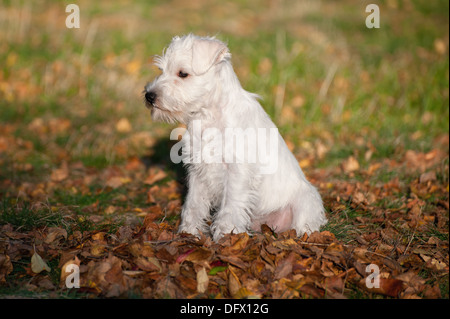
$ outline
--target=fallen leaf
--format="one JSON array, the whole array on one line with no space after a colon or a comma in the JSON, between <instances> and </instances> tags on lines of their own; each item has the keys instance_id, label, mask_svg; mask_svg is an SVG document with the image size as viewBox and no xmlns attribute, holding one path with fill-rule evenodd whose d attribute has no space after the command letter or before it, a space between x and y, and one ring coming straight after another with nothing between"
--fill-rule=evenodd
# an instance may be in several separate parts
<instances>
[{"instance_id":1,"label":"fallen leaf","mask_svg":"<svg viewBox=\"0 0 450 319\"><path fill-rule=\"evenodd\" d=\"M69 175L69 171L68 166L66 162L64 162L61 167L62 168L54 169L53 169L51 174L50 177L51 181L56 182L60 182L66 179Z\"/></svg>"},{"instance_id":2,"label":"fallen leaf","mask_svg":"<svg viewBox=\"0 0 450 319\"><path fill-rule=\"evenodd\" d=\"M70 128L71 126L71 122L69 119L59 118L53 118L49 120L48 125L49 128L51 133L54 134L59 134L67 132Z\"/></svg>"},{"instance_id":3,"label":"fallen leaf","mask_svg":"<svg viewBox=\"0 0 450 319\"><path fill-rule=\"evenodd\" d=\"M353 202L356 204L363 204L367 203L367 200L365 196L362 192L356 192L353 196Z\"/></svg>"},{"instance_id":4,"label":"fallen leaf","mask_svg":"<svg viewBox=\"0 0 450 319\"><path fill-rule=\"evenodd\" d=\"M197 292L202 293L203 293L207 290L209 282L209 278L207 273L205 267L202 267L197 273Z\"/></svg>"},{"instance_id":5,"label":"fallen leaf","mask_svg":"<svg viewBox=\"0 0 450 319\"><path fill-rule=\"evenodd\" d=\"M426 263L426 264L430 266L430 268L434 268L439 271L446 270L448 271L448 267L447 264L436 259L425 255L424 254L420 254L420 255L422 258Z\"/></svg>"},{"instance_id":6,"label":"fallen leaf","mask_svg":"<svg viewBox=\"0 0 450 319\"><path fill-rule=\"evenodd\" d=\"M375 164L371 164L368 169L367 172L368 175L372 176L382 165L381 163L373 163Z\"/></svg>"},{"instance_id":7,"label":"fallen leaf","mask_svg":"<svg viewBox=\"0 0 450 319\"><path fill-rule=\"evenodd\" d=\"M233 297L237 295L241 287L241 284L238 277L235 273L234 267L230 266L228 268L228 289L230 293Z\"/></svg>"},{"instance_id":8,"label":"fallen leaf","mask_svg":"<svg viewBox=\"0 0 450 319\"><path fill-rule=\"evenodd\" d=\"M39 288L47 290L51 290L55 289L55 287L51 280L47 277L49 276L44 276L46 277L40 278L38 279L36 283Z\"/></svg>"},{"instance_id":9,"label":"fallen leaf","mask_svg":"<svg viewBox=\"0 0 450 319\"><path fill-rule=\"evenodd\" d=\"M118 207L111 205L107 207L104 212L107 215L111 215L115 213L116 213L116 212L118 209Z\"/></svg>"},{"instance_id":10,"label":"fallen leaf","mask_svg":"<svg viewBox=\"0 0 450 319\"><path fill-rule=\"evenodd\" d=\"M428 288L424 289L424 297L430 299L438 299L442 298L441 290L439 284L436 284L430 288Z\"/></svg>"},{"instance_id":11,"label":"fallen leaf","mask_svg":"<svg viewBox=\"0 0 450 319\"><path fill-rule=\"evenodd\" d=\"M213 253L208 249L202 248L198 248L190 253L186 256L185 260L205 267L209 269L210 267L209 262L210 264L210 258L212 257Z\"/></svg>"},{"instance_id":12,"label":"fallen leaf","mask_svg":"<svg viewBox=\"0 0 450 319\"><path fill-rule=\"evenodd\" d=\"M216 275L217 273L225 271L228 268L225 266L214 266L216 267L212 267L208 274L211 275Z\"/></svg>"},{"instance_id":13,"label":"fallen leaf","mask_svg":"<svg viewBox=\"0 0 450 319\"><path fill-rule=\"evenodd\" d=\"M311 164L311 160L309 159L304 159L300 161L299 162L299 166L304 169L310 166Z\"/></svg>"},{"instance_id":14,"label":"fallen leaf","mask_svg":"<svg viewBox=\"0 0 450 319\"><path fill-rule=\"evenodd\" d=\"M434 42L434 48L437 53L441 55L443 55L445 54L447 50L447 46L444 40L440 39L436 39Z\"/></svg>"},{"instance_id":15,"label":"fallen leaf","mask_svg":"<svg viewBox=\"0 0 450 319\"><path fill-rule=\"evenodd\" d=\"M156 284L155 293L154 293L156 297L161 298L183 299L187 297L185 295L183 292L174 282L174 280L167 276L164 276L160 278ZM195 279L191 281L195 282Z\"/></svg>"},{"instance_id":16,"label":"fallen leaf","mask_svg":"<svg viewBox=\"0 0 450 319\"><path fill-rule=\"evenodd\" d=\"M429 171L431 172L422 173L420 176L420 183L427 183L429 181L435 181L436 179L436 173L433 171Z\"/></svg>"},{"instance_id":17,"label":"fallen leaf","mask_svg":"<svg viewBox=\"0 0 450 319\"><path fill-rule=\"evenodd\" d=\"M116 188L121 187L121 186L130 182L131 182L131 179L127 177L123 177L115 176L107 180L106 185L107 186L108 186L115 189Z\"/></svg>"},{"instance_id":18,"label":"fallen leaf","mask_svg":"<svg viewBox=\"0 0 450 319\"><path fill-rule=\"evenodd\" d=\"M160 263L157 258L153 257L145 257L141 256L143 257L139 257L135 260L136 266L145 271L150 271L148 272L155 271L162 272L162 267Z\"/></svg>"},{"instance_id":19,"label":"fallen leaf","mask_svg":"<svg viewBox=\"0 0 450 319\"><path fill-rule=\"evenodd\" d=\"M104 245L98 244L93 244L90 249L90 255L93 257L98 257L102 256L105 252L106 251L106 247Z\"/></svg>"},{"instance_id":20,"label":"fallen leaf","mask_svg":"<svg viewBox=\"0 0 450 319\"><path fill-rule=\"evenodd\" d=\"M121 118L116 124L116 128L117 132L122 133L127 133L131 131L132 129L132 127L128 119L126 118Z\"/></svg>"},{"instance_id":21,"label":"fallen leaf","mask_svg":"<svg viewBox=\"0 0 450 319\"><path fill-rule=\"evenodd\" d=\"M345 173L350 173L359 170L360 168L359 162L357 160L354 156L350 156L349 158L342 163L342 168Z\"/></svg>"},{"instance_id":22,"label":"fallen leaf","mask_svg":"<svg viewBox=\"0 0 450 319\"><path fill-rule=\"evenodd\" d=\"M276 270L275 268L274 278L276 279L280 279L287 276L292 273L293 265L294 262L297 254L291 253L288 256L278 263Z\"/></svg>"},{"instance_id":23,"label":"fallen leaf","mask_svg":"<svg viewBox=\"0 0 450 319\"><path fill-rule=\"evenodd\" d=\"M323 231L319 233L318 231L311 233L307 240L308 243L313 243L328 244L334 241L335 239L335 235L332 233L328 231Z\"/></svg>"},{"instance_id":24,"label":"fallen leaf","mask_svg":"<svg viewBox=\"0 0 450 319\"><path fill-rule=\"evenodd\" d=\"M51 271L50 267L46 264L39 254L38 255L35 251L31 259L31 270L35 273L39 273L46 269L47 273Z\"/></svg>"},{"instance_id":25,"label":"fallen leaf","mask_svg":"<svg viewBox=\"0 0 450 319\"><path fill-rule=\"evenodd\" d=\"M144 184L152 185L153 184L165 178L167 175L164 171L159 169L151 168L149 171L149 176L144 180Z\"/></svg>"},{"instance_id":26,"label":"fallen leaf","mask_svg":"<svg viewBox=\"0 0 450 319\"><path fill-rule=\"evenodd\" d=\"M6 276L8 276L13 270L13 266L12 264L9 256L1 254L0 257L0 283L5 283L6 281Z\"/></svg>"},{"instance_id":27,"label":"fallen leaf","mask_svg":"<svg viewBox=\"0 0 450 319\"><path fill-rule=\"evenodd\" d=\"M47 244L49 244L53 242L57 239L61 239L62 238L67 239L67 232L65 229L57 227L51 227L44 241Z\"/></svg>"},{"instance_id":28,"label":"fallen leaf","mask_svg":"<svg viewBox=\"0 0 450 319\"><path fill-rule=\"evenodd\" d=\"M339 293L343 291L344 287L344 280L340 277L342 276L332 276L326 278L323 286L326 291L331 290Z\"/></svg>"},{"instance_id":29,"label":"fallen leaf","mask_svg":"<svg viewBox=\"0 0 450 319\"><path fill-rule=\"evenodd\" d=\"M325 292L321 289L312 284L305 284L298 290L303 293L308 297L321 298L324 296Z\"/></svg>"},{"instance_id":30,"label":"fallen leaf","mask_svg":"<svg viewBox=\"0 0 450 319\"><path fill-rule=\"evenodd\" d=\"M400 279L388 278L379 278L379 287L368 288L366 285L366 278L360 280L360 286L367 290L367 291L372 293L381 294L392 297L398 297L399 293L403 290L403 281L399 280Z\"/></svg>"},{"instance_id":31,"label":"fallen leaf","mask_svg":"<svg viewBox=\"0 0 450 319\"><path fill-rule=\"evenodd\" d=\"M237 236L237 239L231 246L226 247L222 250L222 254L225 255L236 255L237 253L242 251L246 246L249 240L249 235L246 233L242 233L235 235L236 236ZM233 239L236 238L233 236Z\"/></svg>"}]
</instances>

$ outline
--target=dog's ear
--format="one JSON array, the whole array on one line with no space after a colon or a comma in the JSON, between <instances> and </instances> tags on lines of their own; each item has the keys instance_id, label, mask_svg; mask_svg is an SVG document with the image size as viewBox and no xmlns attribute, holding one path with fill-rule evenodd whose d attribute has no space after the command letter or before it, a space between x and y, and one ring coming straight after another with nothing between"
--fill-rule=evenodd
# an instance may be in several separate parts
<instances>
[{"instance_id":1,"label":"dog's ear","mask_svg":"<svg viewBox=\"0 0 450 319\"><path fill-rule=\"evenodd\" d=\"M205 73L214 65L221 62L229 52L227 46L223 43L217 40L202 39L194 40L192 62L192 68L195 75L201 75Z\"/></svg>"}]
</instances>

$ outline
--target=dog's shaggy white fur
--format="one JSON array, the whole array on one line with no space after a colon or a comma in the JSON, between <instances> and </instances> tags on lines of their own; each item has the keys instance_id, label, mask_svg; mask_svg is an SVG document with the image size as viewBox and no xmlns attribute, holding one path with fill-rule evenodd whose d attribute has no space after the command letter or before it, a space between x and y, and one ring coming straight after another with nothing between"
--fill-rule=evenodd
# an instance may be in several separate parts
<instances>
[{"instance_id":1,"label":"dog's shaggy white fur","mask_svg":"<svg viewBox=\"0 0 450 319\"><path fill-rule=\"evenodd\" d=\"M187 158L188 180L188 194L181 214L182 220L178 231L198 235L200 231L207 234L210 229L214 240L219 240L224 234L232 232L237 233L259 230L260 225L265 223L278 232L294 228L299 235L316 231L327 222L321 198L315 187L308 182L296 159L287 147L282 137L277 133L276 159L270 159L277 169L270 173L262 173L262 161L229 163L224 161L209 163L193 160L193 151L185 154ZM202 135L207 129L214 128L217 132L224 133L227 128L244 129L276 129L275 125L257 101L258 96L243 90L231 64L231 55L226 45L213 37L200 37L191 34L181 37L175 37L162 56L157 57L155 63L163 73L145 87L146 105L150 108L153 119L170 122L180 122L186 124L188 138L183 137L185 146L192 145L192 140L206 140ZM201 121L201 132L194 130L194 121ZM217 147L221 147L221 143L211 143ZM233 152L232 148L225 151Z\"/></svg>"}]
</instances>

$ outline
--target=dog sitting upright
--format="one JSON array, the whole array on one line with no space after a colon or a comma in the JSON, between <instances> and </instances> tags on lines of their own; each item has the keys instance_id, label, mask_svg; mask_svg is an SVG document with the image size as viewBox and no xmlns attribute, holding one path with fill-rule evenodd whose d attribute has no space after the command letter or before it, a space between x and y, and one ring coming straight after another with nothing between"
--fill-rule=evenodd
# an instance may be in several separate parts
<instances>
[{"instance_id":1,"label":"dog sitting upright","mask_svg":"<svg viewBox=\"0 0 450 319\"><path fill-rule=\"evenodd\" d=\"M145 87L146 106L151 108L152 119L170 122L180 122L187 125L187 130L183 137L183 162L187 163L188 177L188 193L182 210L179 231L199 236L199 231L206 234L210 231L216 242L226 233L238 233L260 230L260 225L265 223L277 232L295 229L298 236L316 231L327 222L321 198L317 190L306 179L296 159L289 150L274 124L258 102L257 95L247 92L242 88L230 62L231 56L226 45L213 37L201 37L190 34L182 37L175 37L162 56L155 57L155 64L163 73ZM228 137L241 137L239 148L224 140ZM275 141L266 139L268 132L276 130ZM270 147L276 151L270 157L264 156ZM195 151L195 141L204 143ZM207 160L211 152L215 154L214 161ZM246 132L240 135L235 132ZM208 220L212 222L209 228ZM242 137L247 138L243 143Z\"/></svg>"}]
</instances>

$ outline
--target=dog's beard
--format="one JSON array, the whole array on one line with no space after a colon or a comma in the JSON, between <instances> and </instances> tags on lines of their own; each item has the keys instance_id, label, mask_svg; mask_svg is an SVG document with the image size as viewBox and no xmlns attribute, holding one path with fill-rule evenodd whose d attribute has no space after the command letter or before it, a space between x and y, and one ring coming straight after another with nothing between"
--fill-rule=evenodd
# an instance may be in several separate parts
<instances>
[{"instance_id":1,"label":"dog's beard","mask_svg":"<svg viewBox=\"0 0 450 319\"><path fill-rule=\"evenodd\" d=\"M171 111L164 109L156 104L156 105L151 106L151 116L154 121L163 122L165 122L171 124L179 123L186 124L188 120L188 118L186 114L180 111L175 110Z\"/></svg>"},{"instance_id":2,"label":"dog's beard","mask_svg":"<svg viewBox=\"0 0 450 319\"><path fill-rule=\"evenodd\" d=\"M193 102L190 101L186 102L187 101L180 102L180 100L174 99L170 97L165 97L161 96L151 105L146 102L149 108L151 108L151 115L153 120L162 122L166 122L172 124L179 123L187 125L191 121L199 116L203 113L204 107L200 106L200 101L196 100Z\"/></svg>"}]
</instances>

